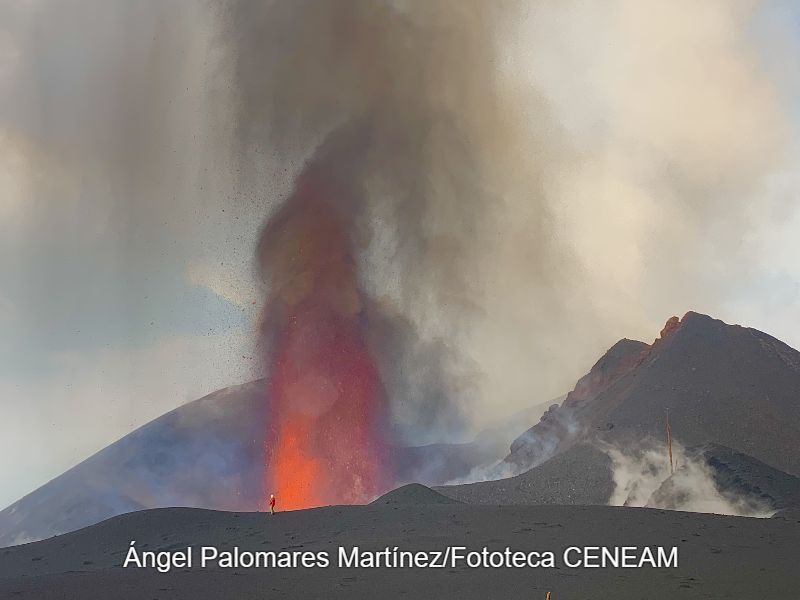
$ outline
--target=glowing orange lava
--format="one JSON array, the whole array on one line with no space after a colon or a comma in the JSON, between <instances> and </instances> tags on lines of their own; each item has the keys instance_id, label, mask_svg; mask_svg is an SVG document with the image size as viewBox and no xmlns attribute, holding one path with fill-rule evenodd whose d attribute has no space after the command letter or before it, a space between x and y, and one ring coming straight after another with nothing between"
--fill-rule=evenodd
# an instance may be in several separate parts
<instances>
[{"instance_id":1,"label":"glowing orange lava","mask_svg":"<svg viewBox=\"0 0 800 600\"><path fill-rule=\"evenodd\" d=\"M336 193L318 173L307 171L298 182L295 193L265 229L260 250L262 266L270 276L271 292L265 315L265 327L270 336L270 398L271 431L268 437L267 494L275 493L279 510L299 509L323 505L365 503L386 489L385 448L383 437L384 396L379 374L365 341L364 329L366 322L354 264L347 220L329 203L329 196Z\"/></svg>"}]
</instances>

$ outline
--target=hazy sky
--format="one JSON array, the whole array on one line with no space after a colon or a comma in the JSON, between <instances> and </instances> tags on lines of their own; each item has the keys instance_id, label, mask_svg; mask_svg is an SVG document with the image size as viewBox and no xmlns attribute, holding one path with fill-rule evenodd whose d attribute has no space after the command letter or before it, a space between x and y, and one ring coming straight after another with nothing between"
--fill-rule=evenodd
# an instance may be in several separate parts
<instances>
[{"instance_id":1,"label":"hazy sky","mask_svg":"<svg viewBox=\"0 0 800 600\"><path fill-rule=\"evenodd\" d=\"M252 270L252 253L259 226L290 185L297 161L265 154L257 186L241 178L221 147L234 143L232 115L224 109L237 99L216 36L215 16L203 3L114 0L22 0L0 4L0 474L0 506L5 506L126 433L186 401L258 375L252 333L261 298ZM559 396L618 337L652 340L667 317L692 309L764 330L800 348L800 230L798 156L800 11L794 2L691 2L620 2L537 2L502 43L505 60L497 69L513 72L518 88L546 109L547 117L530 113L532 137L548 139L546 158L532 151L528 160L550 165L542 184L551 200L548 236L568 241L576 318L545 328L534 306L537 285L525 286L525 200L510 196L503 201L519 219L500 219L492 257L500 267L481 304L484 315L464 349L480 370L482 399L491 410L477 410L477 420Z\"/></svg>"}]
</instances>

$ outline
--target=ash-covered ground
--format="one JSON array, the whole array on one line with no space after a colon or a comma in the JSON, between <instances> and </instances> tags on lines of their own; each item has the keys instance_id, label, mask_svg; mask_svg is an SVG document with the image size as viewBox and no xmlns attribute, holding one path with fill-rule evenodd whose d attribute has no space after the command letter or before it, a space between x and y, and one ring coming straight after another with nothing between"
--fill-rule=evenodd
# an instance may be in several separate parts
<instances>
[{"instance_id":1,"label":"ash-covered ground","mask_svg":"<svg viewBox=\"0 0 800 600\"><path fill-rule=\"evenodd\" d=\"M161 509L124 515L86 529L52 539L0 551L0 597L43 600L112 598L174 600L296 598L462 598L543 599L549 590L553 599L651 599L794 598L800 590L800 573L795 566L800 524L797 519L756 519L621 507L483 506L436 502L424 488L399 491L400 501L385 500L368 506L333 507L269 515L261 513L230 513L185 509ZM679 568L592 568L410 569L301 568L293 569L179 569L166 573L121 566L133 538L141 549L160 550L209 545L229 550L238 545L243 550L300 550L337 552L338 546L376 550L397 546L404 550L441 550L448 546L561 552L569 546L623 545L628 546L677 546L679 554Z\"/></svg>"}]
</instances>

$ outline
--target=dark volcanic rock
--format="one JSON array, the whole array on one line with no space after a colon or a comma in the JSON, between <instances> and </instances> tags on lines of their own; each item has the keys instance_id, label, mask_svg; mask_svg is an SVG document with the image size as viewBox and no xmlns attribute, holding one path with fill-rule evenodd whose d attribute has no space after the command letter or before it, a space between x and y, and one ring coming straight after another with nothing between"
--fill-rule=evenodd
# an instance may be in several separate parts
<instances>
[{"instance_id":1,"label":"dark volcanic rock","mask_svg":"<svg viewBox=\"0 0 800 600\"><path fill-rule=\"evenodd\" d=\"M751 507L755 513L760 509L766 512L776 511L800 504L800 478L796 477L774 468L758 460L727 447L716 444L709 444L687 449L685 458L705 465L711 474L714 485L722 497L728 499L734 506ZM681 476L680 468L674 476L665 480L655 492L648 505L666 508L671 508L669 499L674 493L673 478Z\"/></svg>"},{"instance_id":2,"label":"dark volcanic rock","mask_svg":"<svg viewBox=\"0 0 800 600\"><path fill-rule=\"evenodd\" d=\"M623 339L612 346L591 369L589 373L580 379L573 390L568 394L562 404L552 406L542 415L540 422L515 439L510 448L510 453L504 460L518 467L527 468L540 464L555 454L567 448L579 437L585 433L581 424L576 421L573 414L582 406L591 401L639 364L650 348L647 344L638 341Z\"/></svg>"},{"instance_id":3,"label":"dark volcanic rock","mask_svg":"<svg viewBox=\"0 0 800 600\"><path fill-rule=\"evenodd\" d=\"M408 484L387 493L375 500L370 504L379 505L434 504L449 504L458 503L458 501L443 495L421 484Z\"/></svg>"},{"instance_id":4,"label":"dark volcanic rock","mask_svg":"<svg viewBox=\"0 0 800 600\"><path fill-rule=\"evenodd\" d=\"M708 444L691 450L695 453L701 455L712 472L715 484L719 490L733 495L767 503L770 508L778 510L800 504L800 478L794 476L774 468L750 456L718 444Z\"/></svg>"},{"instance_id":5,"label":"dark volcanic rock","mask_svg":"<svg viewBox=\"0 0 800 600\"><path fill-rule=\"evenodd\" d=\"M611 347L593 366L589 373L580 379L573 390L567 395L564 405L568 407L576 407L595 398L601 393L606 390L621 377L629 372L638 365L651 348L641 341L622 339Z\"/></svg>"},{"instance_id":6,"label":"dark volcanic rock","mask_svg":"<svg viewBox=\"0 0 800 600\"><path fill-rule=\"evenodd\" d=\"M578 385L559 409L547 420L568 423L575 433L559 439L556 451L562 451L574 443L600 435L610 441L640 440L649 437L663 440L665 420L668 411L674 437L686 447L717 442L794 475L800 475L800 359L800 353L775 338L756 330L725 323L690 311L680 320L670 319L658 340L650 347L640 344L617 344ZM536 465L536 449L517 445L507 460L518 463L528 453ZM546 420L531 429L532 439L545 435L552 429Z\"/></svg>"},{"instance_id":7,"label":"dark volcanic rock","mask_svg":"<svg viewBox=\"0 0 800 600\"><path fill-rule=\"evenodd\" d=\"M609 503L615 489L611 460L605 452L589 444L577 444L542 464L518 476L473 484L435 487L436 491L469 504L560 504L564 505L577 504L599 505ZM708 444L686 450L683 459L704 467L703 476L729 504L729 510L738 514L769 514L774 511L800 505L800 479L770 466L749 456L720 445ZM667 478L653 494L647 506L685 510L689 497L680 497L688 491L694 501L709 500L702 495L709 492L705 489L694 489L692 480L686 478L684 464L673 477Z\"/></svg>"},{"instance_id":8,"label":"dark volcanic rock","mask_svg":"<svg viewBox=\"0 0 800 600\"><path fill-rule=\"evenodd\" d=\"M796 506L792 507L786 508L779 511L773 515L773 518L777 518L782 519L793 522L800 523L800 506Z\"/></svg>"},{"instance_id":9,"label":"dark volcanic rock","mask_svg":"<svg viewBox=\"0 0 800 600\"><path fill-rule=\"evenodd\" d=\"M614 491L611 459L603 452L589 444L574 446L531 470L511 478L460 485L435 487L435 490L451 498L470 504L512 505L517 504L598 505L607 504Z\"/></svg>"}]
</instances>

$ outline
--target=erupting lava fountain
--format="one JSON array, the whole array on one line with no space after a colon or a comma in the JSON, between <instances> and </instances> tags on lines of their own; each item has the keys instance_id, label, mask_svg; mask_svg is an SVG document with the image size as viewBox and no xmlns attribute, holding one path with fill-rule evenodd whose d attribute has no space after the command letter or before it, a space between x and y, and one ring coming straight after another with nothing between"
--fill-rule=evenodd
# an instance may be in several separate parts
<instances>
[{"instance_id":1,"label":"erupting lava fountain","mask_svg":"<svg viewBox=\"0 0 800 600\"><path fill-rule=\"evenodd\" d=\"M380 375L366 342L367 319L352 248L351 228L346 209L349 190L330 171L311 161L297 179L292 196L263 229L259 250L260 267L269 281L269 295L264 310L262 330L267 340L270 414L270 430L267 437L266 489L276 494L281 509L297 509L334 504L366 503L392 485L386 441L386 398Z\"/></svg>"}]
</instances>

